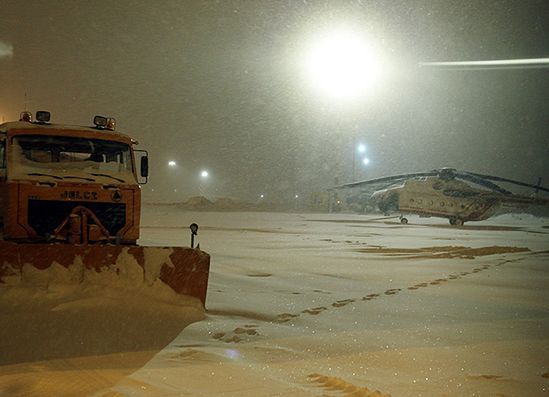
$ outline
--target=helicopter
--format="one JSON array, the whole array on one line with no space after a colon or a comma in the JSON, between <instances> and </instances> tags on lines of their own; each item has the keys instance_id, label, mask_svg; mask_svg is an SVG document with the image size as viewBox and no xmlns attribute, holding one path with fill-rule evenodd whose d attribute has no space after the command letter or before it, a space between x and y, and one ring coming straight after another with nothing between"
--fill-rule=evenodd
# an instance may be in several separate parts
<instances>
[{"instance_id":1,"label":"helicopter","mask_svg":"<svg viewBox=\"0 0 549 397\"><path fill-rule=\"evenodd\" d=\"M523 209L533 205L549 206L549 198L538 197L538 191L549 192L549 188L541 187L541 177L536 185L495 176L481 174L449 168L442 168L426 172L408 173L349 183L337 186L332 189L355 188L385 184L384 188L375 191L370 198L384 214L388 215L392 212L400 212L400 220L401 224L407 224L408 220L403 214L417 214L423 217L436 217L447 218L450 224L456 226L462 226L465 222L485 220L498 213L507 212L512 212L517 209ZM500 186L494 182L502 182L535 189L536 195L532 197L516 194Z\"/></svg>"}]
</instances>

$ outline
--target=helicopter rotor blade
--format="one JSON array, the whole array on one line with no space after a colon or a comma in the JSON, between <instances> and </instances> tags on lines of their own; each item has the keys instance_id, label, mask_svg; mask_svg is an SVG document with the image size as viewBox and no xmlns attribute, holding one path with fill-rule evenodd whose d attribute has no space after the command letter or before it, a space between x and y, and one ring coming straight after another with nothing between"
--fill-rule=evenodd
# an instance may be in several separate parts
<instances>
[{"instance_id":1,"label":"helicopter rotor blade","mask_svg":"<svg viewBox=\"0 0 549 397\"><path fill-rule=\"evenodd\" d=\"M411 173L391 176L372 179L354 182L349 183L333 187L333 189L348 188L377 184L388 182L400 182L398 181L424 176L436 176L438 172L434 171L429 172Z\"/></svg>"},{"instance_id":2,"label":"helicopter rotor blade","mask_svg":"<svg viewBox=\"0 0 549 397\"><path fill-rule=\"evenodd\" d=\"M509 191L490 181L476 175L464 171L460 171L456 173L456 177L474 183L478 185L483 186L493 191L503 194L509 195L513 193Z\"/></svg>"},{"instance_id":3,"label":"helicopter rotor blade","mask_svg":"<svg viewBox=\"0 0 549 397\"><path fill-rule=\"evenodd\" d=\"M519 186L528 187L547 192L549 192L549 188L543 187L539 185L536 185L519 181L509 179L495 176L479 174L470 172L468 172L468 174L476 176L482 178L494 181L504 182L514 184Z\"/></svg>"},{"instance_id":4,"label":"helicopter rotor blade","mask_svg":"<svg viewBox=\"0 0 549 397\"><path fill-rule=\"evenodd\" d=\"M480 70L503 69L515 69L538 68L545 68L549 67L549 58L530 58L526 59L508 59L492 60L470 61L456 61L434 62L420 62L419 67L428 67L441 70L443 69L450 70Z\"/></svg>"}]
</instances>

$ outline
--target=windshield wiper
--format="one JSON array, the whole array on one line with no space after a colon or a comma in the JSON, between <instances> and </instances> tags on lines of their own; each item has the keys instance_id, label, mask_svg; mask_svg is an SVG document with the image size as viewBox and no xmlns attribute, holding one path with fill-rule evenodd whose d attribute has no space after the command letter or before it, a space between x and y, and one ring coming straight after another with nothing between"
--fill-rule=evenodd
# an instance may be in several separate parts
<instances>
[{"instance_id":1,"label":"windshield wiper","mask_svg":"<svg viewBox=\"0 0 549 397\"><path fill-rule=\"evenodd\" d=\"M125 180L106 174L98 173L90 173L91 175L98 176L108 177L118 181L124 184Z\"/></svg>"},{"instance_id":2,"label":"windshield wiper","mask_svg":"<svg viewBox=\"0 0 549 397\"><path fill-rule=\"evenodd\" d=\"M58 180L62 180L63 178L58 176L49 174L41 173L29 173L26 175L33 176L47 176Z\"/></svg>"},{"instance_id":3,"label":"windshield wiper","mask_svg":"<svg viewBox=\"0 0 549 397\"><path fill-rule=\"evenodd\" d=\"M67 179L80 179L88 181L95 182L95 179L91 178L75 176L65 176L62 178Z\"/></svg>"},{"instance_id":4,"label":"windshield wiper","mask_svg":"<svg viewBox=\"0 0 549 397\"><path fill-rule=\"evenodd\" d=\"M92 182L95 182L95 179L91 178L82 177L76 176L60 176L42 173L29 173L26 175L33 176L45 176L53 178L58 180L69 179L80 179Z\"/></svg>"}]
</instances>

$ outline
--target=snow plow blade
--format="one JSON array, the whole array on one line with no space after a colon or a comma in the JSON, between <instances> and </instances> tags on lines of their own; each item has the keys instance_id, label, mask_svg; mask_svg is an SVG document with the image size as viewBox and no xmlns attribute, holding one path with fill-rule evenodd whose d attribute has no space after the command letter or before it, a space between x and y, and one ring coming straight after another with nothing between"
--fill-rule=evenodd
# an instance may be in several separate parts
<instances>
[{"instance_id":1,"label":"snow plow blade","mask_svg":"<svg viewBox=\"0 0 549 397\"><path fill-rule=\"evenodd\" d=\"M210 256L201 250L185 247L155 247L104 245L35 244L0 241L0 284L34 286L48 286L52 272L67 270L63 280L68 283L75 284L97 279L96 274L108 272L108 276L116 277L135 285L143 284L152 286L158 280L171 288L176 294L191 296L199 299L205 307L209 270Z\"/></svg>"}]
</instances>

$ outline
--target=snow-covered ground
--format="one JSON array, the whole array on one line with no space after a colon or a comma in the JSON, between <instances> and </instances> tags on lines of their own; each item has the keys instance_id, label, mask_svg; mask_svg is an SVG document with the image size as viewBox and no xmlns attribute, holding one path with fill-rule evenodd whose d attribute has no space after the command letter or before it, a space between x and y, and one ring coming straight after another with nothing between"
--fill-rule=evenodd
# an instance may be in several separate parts
<instances>
[{"instance_id":1,"label":"snow-covered ground","mask_svg":"<svg viewBox=\"0 0 549 397\"><path fill-rule=\"evenodd\" d=\"M409 225L371 215L220 212L184 212L168 206L145 206L142 223L142 245L188 245L190 238L189 224L198 222L200 246L212 256L206 316L181 316L182 331L168 346L155 355L142 351L117 355L103 355L0 366L0 396L71 395L163 397L168 396L465 396L539 396L549 392L549 221L526 215L505 215L456 228L441 219L409 217ZM158 332L169 326L155 316ZM32 304L28 301L18 309L32 313ZM116 309L124 315L124 305ZM80 325L67 323L67 329Z\"/></svg>"}]
</instances>

